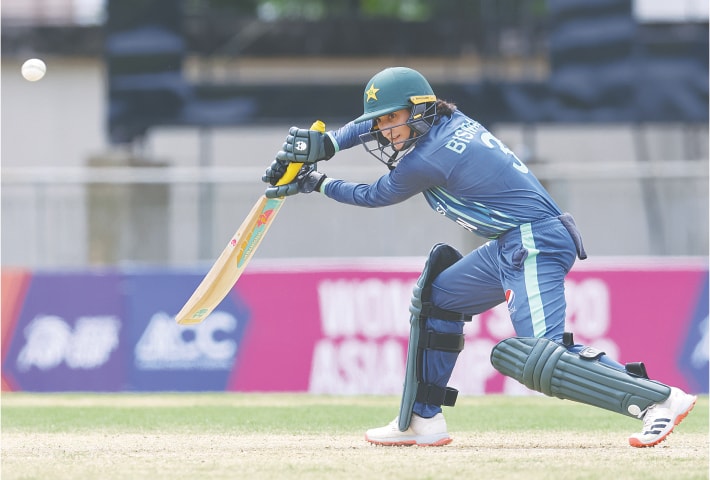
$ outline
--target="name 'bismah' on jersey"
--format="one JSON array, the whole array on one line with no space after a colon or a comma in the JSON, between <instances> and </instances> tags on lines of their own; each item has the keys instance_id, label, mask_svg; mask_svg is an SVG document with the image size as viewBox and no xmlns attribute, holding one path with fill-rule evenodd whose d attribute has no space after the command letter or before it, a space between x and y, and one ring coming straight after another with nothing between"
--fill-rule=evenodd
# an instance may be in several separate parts
<instances>
[{"instance_id":1,"label":"name 'bismah' on jersey","mask_svg":"<svg viewBox=\"0 0 710 480\"><path fill-rule=\"evenodd\" d=\"M467 146L475 137L481 126L478 122L474 121L463 123L463 125L452 134L456 138L452 138L446 145L446 148L453 151L458 154L460 154L464 152Z\"/></svg>"}]
</instances>

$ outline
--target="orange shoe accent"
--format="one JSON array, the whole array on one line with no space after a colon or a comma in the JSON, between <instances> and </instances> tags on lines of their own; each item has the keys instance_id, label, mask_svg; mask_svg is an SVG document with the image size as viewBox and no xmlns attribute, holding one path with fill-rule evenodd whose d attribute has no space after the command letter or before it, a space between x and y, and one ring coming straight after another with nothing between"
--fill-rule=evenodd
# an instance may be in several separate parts
<instances>
[{"instance_id":1,"label":"orange shoe accent","mask_svg":"<svg viewBox=\"0 0 710 480\"><path fill-rule=\"evenodd\" d=\"M634 447L639 448L653 447L659 444L665 440L673 431L675 427L680 424L683 419L685 419L690 412L694 407L697 401L697 396L695 399L686 411L677 417L672 428L663 436L651 443L641 443L638 439L634 438L629 438L629 444Z\"/></svg>"},{"instance_id":2,"label":"orange shoe accent","mask_svg":"<svg viewBox=\"0 0 710 480\"><path fill-rule=\"evenodd\" d=\"M383 441L378 441L372 440L365 436L365 440L375 445L386 446L410 446L431 447L435 447L442 446L450 444L453 440L451 437L447 438L441 439L433 443L418 443L414 440L398 441L387 442Z\"/></svg>"}]
</instances>

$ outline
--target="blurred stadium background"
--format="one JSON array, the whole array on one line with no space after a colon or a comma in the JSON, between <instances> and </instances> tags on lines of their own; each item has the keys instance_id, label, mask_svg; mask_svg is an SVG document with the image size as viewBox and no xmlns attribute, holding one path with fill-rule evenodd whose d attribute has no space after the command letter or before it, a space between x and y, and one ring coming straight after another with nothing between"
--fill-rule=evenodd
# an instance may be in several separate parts
<instances>
[{"instance_id":1,"label":"blurred stadium background","mask_svg":"<svg viewBox=\"0 0 710 480\"><path fill-rule=\"evenodd\" d=\"M319 117L333 129L360 114L362 85L379 69L395 65L410 65L428 76L437 93L489 127L537 172L564 208L576 216L591 255L706 255L708 251L708 5L703 1L605 0L601 1L489 0L464 1L186 0L6 0L2 5L2 265L45 268L140 263L180 266L212 261L262 190L260 177L292 124L306 126ZM425 205L419 198L390 209L368 212L310 198L293 199L259 254L260 259L292 256L291 244L318 246L299 250L299 256L422 256L434 242L445 241L466 250L480 241L434 215L419 215ZM322 168L334 177L366 181L379 177L384 169L356 147ZM19 67L29 57L42 57L49 67L46 77L38 83L25 82Z\"/></svg>"},{"instance_id":2,"label":"blurred stadium background","mask_svg":"<svg viewBox=\"0 0 710 480\"><path fill-rule=\"evenodd\" d=\"M385 66L408 65L427 75L436 93L486 125L528 164L582 229L590 260L577 265L568 285L569 323L578 340L590 342L625 361L647 360L654 375L693 391L708 393L708 2L700 0L2 0L2 70L1 220L3 389L38 391L67 390L290 390L317 393L399 393L411 287L432 244L444 241L466 252L482 241L430 211L421 197L383 210L349 208L313 195L290 198L255 258L253 274L247 272L219 313L198 327L179 331L172 319L263 191L260 179L292 125L307 126L318 118L334 129L361 114L364 83ZM505 308L488 314L468 330L462 393L507 392L486 359L493 342L511 334ZM386 170L358 146L321 165L331 177L371 182ZM26 82L19 72L23 61L42 57L49 70L40 82ZM299 257L301 270L273 271ZM276 312L274 299L291 309ZM629 267L640 256L646 264Z\"/></svg>"}]
</instances>

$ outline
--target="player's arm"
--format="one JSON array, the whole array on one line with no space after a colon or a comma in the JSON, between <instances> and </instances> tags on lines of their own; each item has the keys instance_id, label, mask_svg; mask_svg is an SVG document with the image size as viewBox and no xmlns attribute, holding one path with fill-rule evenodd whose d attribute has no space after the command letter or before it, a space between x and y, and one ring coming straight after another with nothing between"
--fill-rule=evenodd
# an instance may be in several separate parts
<instances>
[{"instance_id":1,"label":"player's arm","mask_svg":"<svg viewBox=\"0 0 710 480\"><path fill-rule=\"evenodd\" d=\"M443 184L444 180L440 171L430 169L426 170L417 167L418 162L413 151L411 162L403 163L374 182L370 184L355 183L331 178L319 179L318 190L326 196L339 202L357 206L373 208L397 204L432 187Z\"/></svg>"},{"instance_id":2,"label":"player's arm","mask_svg":"<svg viewBox=\"0 0 710 480\"><path fill-rule=\"evenodd\" d=\"M315 165L304 166L295 180L285 185L268 187L264 195L268 198L275 198L303 193L319 192L332 199L342 203L364 207L381 207L399 203L427 189L445 183L444 174L439 170L422 168L421 163L413 158L416 154L412 151L412 161L405 164L401 164L395 169L384 175L372 184L364 184L351 182L330 178L315 169Z\"/></svg>"}]
</instances>

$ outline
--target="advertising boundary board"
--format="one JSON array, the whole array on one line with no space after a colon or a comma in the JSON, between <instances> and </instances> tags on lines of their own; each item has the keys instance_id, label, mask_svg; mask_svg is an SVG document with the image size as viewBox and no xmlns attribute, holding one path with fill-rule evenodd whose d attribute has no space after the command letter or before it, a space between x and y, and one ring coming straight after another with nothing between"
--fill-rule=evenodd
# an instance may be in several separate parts
<instances>
[{"instance_id":1,"label":"advertising boundary board","mask_svg":"<svg viewBox=\"0 0 710 480\"><path fill-rule=\"evenodd\" d=\"M409 329L409 301L424 258L360 258L323 260L255 261L212 315L199 325L178 327L173 318L205 274L205 269L134 268L76 271L35 271L2 269L2 389L37 392L92 391L100 392L155 391L304 392L333 395L376 394L401 394ZM597 347L621 362L644 361L652 378L698 393L708 393L708 263L706 258L607 258L577 263L566 280L567 330L575 333L575 341ZM465 324L466 341L449 384L464 394L504 393L513 395L532 394L524 386L495 372L489 361L490 349L500 340L514 335L504 303Z\"/></svg>"}]
</instances>

